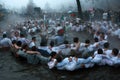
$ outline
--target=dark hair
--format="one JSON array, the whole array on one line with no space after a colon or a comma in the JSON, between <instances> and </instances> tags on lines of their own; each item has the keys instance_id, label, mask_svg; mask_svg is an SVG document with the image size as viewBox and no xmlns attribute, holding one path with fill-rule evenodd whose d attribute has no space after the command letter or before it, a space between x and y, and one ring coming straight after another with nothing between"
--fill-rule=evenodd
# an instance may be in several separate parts
<instances>
[{"instance_id":1,"label":"dark hair","mask_svg":"<svg viewBox=\"0 0 120 80\"><path fill-rule=\"evenodd\" d=\"M103 40L105 38L105 34L103 33L102 32L100 36Z\"/></svg>"},{"instance_id":2,"label":"dark hair","mask_svg":"<svg viewBox=\"0 0 120 80\"><path fill-rule=\"evenodd\" d=\"M103 50L100 48L96 51L98 51L98 54L103 54Z\"/></svg>"},{"instance_id":3,"label":"dark hair","mask_svg":"<svg viewBox=\"0 0 120 80\"><path fill-rule=\"evenodd\" d=\"M18 41L14 40L13 39L12 44L16 44L17 42Z\"/></svg>"},{"instance_id":4,"label":"dark hair","mask_svg":"<svg viewBox=\"0 0 120 80\"><path fill-rule=\"evenodd\" d=\"M16 45L20 47L22 46L22 42L21 41L17 41Z\"/></svg>"},{"instance_id":5,"label":"dark hair","mask_svg":"<svg viewBox=\"0 0 120 80\"><path fill-rule=\"evenodd\" d=\"M32 40L36 40L36 37L32 37Z\"/></svg>"},{"instance_id":6,"label":"dark hair","mask_svg":"<svg viewBox=\"0 0 120 80\"><path fill-rule=\"evenodd\" d=\"M57 26L60 26L60 24L57 24Z\"/></svg>"},{"instance_id":7,"label":"dark hair","mask_svg":"<svg viewBox=\"0 0 120 80\"><path fill-rule=\"evenodd\" d=\"M119 51L117 48L113 48L112 51L112 52L116 57L118 55Z\"/></svg>"},{"instance_id":8,"label":"dark hair","mask_svg":"<svg viewBox=\"0 0 120 80\"><path fill-rule=\"evenodd\" d=\"M70 43L66 40L65 39L64 44L68 44Z\"/></svg>"},{"instance_id":9,"label":"dark hair","mask_svg":"<svg viewBox=\"0 0 120 80\"><path fill-rule=\"evenodd\" d=\"M89 44L90 42L91 41L87 39L86 41L85 39L85 43Z\"/></svg>"},{"instance_id":10,"label":"dark hair","mask_svg":"<svg viewBox=\"0 0 120 80\"><path fill-rule=\"evenodd\" d=\"M51 41L50 44L51 47L55 46L54 45L54 41Z\"/></svg>"},{"instance_id":11,"label":"dark hair","mask_svg":"<svg viewBox=\"0 0 120 80\"><path fill-rule=\"evenodd\" d=\"M96 34L99 35L100 35L100 34L99 30Z\"/></svg>"},{"instance_id":12,"label":"dark hair","mask_svg":"<svg viewBox=\"0 0 120 80\"><path fill-rule=\"evenodd\" d=\"M24 34L23 35L21 32L20 37L25 37Z\"/></svg>"},{"instance_id":13,"label":"dark hair","mask_svg":"<svg viewBox=\"0 0 120 80\"><path fill-rule=\"evenodd\" d=\"M50 56L53 57L58 53L55 52L51 52Z\"/></svg>"},{"instance_id":14,"label":"dark hair","mask_svg":"<svg viewBox=\"0 0 120 80\"><path fill-rule=\"evenodd\" d=\"M100 40L98 38L94 38L94 41L97 42Z\"/></svg>"},{"instance_id":15,"label":"dark hair","mask_svg":"<svg viewBox=\"0 0 120 80\"><path fill-rule=\"evenodd\" d=\"M37 51L37 47L35 46L34 46L30 49L33 51Z\"/></svg>"},{"instance_id":16,"label":"dark hair","mask_svg":"<svg viewBox=\"0 0 120 80\"><path fill-rule=\"evenodd\" d=\"M58 56L56 58L58 63L62 61L63 59L64 58L60 55L56 55Z\"/></svg>"},{"instance_id":17,"label":"dark hair","mask_svg":"<svg viewBox=\"0 0 120 80\"><path fill-rule=\"evenodd\" d=\"M107 42L105 43L104 44L104 48L109 48L109 43Z\"/></svg>"},{"instance_id":18,"label":"dark hair","mask_svg":"<svg viewBox=\"0 0 120 80\"><path fill-rule=\"evenodd\" d=\"M78 37L74 37L73 39L73 43L74 41L75 43L79 42L79 38Z\"/></svg>"},{"instance_id":19,"label":"dark hair","mask_svg":"<svg viewBox=\"0 0 120 80\"><path fill-rule=\"evenodd\" d=\"M3 38L6 38L8 36L5 34L3 34Z\"/></svg>"},{"instance_id":20,"label":"dark hair","mask_svg":"<svg viewBox=\"0 0 120 80\"><path fill-rule=\"evenodd\" d=\"M27 44L24 44L22 47L22 49L28 50L28 48L29 48Z\"/></svg>"}]
</instances>

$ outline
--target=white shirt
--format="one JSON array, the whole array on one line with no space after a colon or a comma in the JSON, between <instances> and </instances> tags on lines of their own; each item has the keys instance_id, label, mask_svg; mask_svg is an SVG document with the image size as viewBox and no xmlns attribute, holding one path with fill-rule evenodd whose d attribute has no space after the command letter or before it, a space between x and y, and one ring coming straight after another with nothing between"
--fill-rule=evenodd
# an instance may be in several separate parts
<instances>
[{"instance_id":1,"label":"white shirt","mask_svg":"<svg viewBox=\"0 0 120 80\"><path fill-rule=\"evenodd\" d=\"M0 42L1 46L6 47L10 47L12 45L12 41L8 38L3 38Z\"/></svg>"},{"instance_id":2,"label":"white shirt","mask_svg":"<svg viewBox=\"0 0 120 80\"><path fill-rule=\"evenodd\" d=\"M34 44L36 43L32 41L29 45L29 48L33 48L32 47L37 45Z\"/></svg>"},{"instance_id":3,"label":"white shirt","mask_svg":"<svg viewBox=\"0 0 120 80\"><path fill-rule=\"evenodd\" d=\"M103 53L104 53L109 57L112 52L112 50L107 49L109 50L104 50L103 48Z\"/></svg>"},{"instance_id":4,"label":"white shirt","mask_svg":"<svg viewBox=\"0 0 120 80\"><path fill-rule=\"evenodd\" d=\"M70 60L65 66L65 69L69 71L72 71L76 69L76 65L77 63L74 59L73 57L71 62Z\"/></svg>"},{"instance_id":5,"label":"white shirt","mask_svg":"<svg viewBox=\"0 0 120 80\"><path fill-rule=\"evenodd\" d=\"M65 70L65 64L66 66L69 61L68 58L66 58L61 61L62 62L57 63L56 68L57 66L57 69L61 70Z\"/></svg>"},{"instance_id":6,"label":"white shirt","mask_svg":"<svg viewBox=\"0 0 120 80\"><path fill-rule=\"evenodd\" d=\"M20 38L17 40L22 42L22 44L28 44L29 42L29 40L25 38Z\"/></svg>"},{"instance_id":7,"label":"white shirt","mask_svg":"<svg viewBox=\"0 0 120 80\"><path fill-rule=\"evenodd\" d=\"M52 49L51 50L57 53L58 53L62 50L58 47L52 47Z\"/></svg>"},{"instance_id":8,"label":"white shirt","mask_svg":"<svg viewBox=\"0 0 120 80\"><path fill-rule=\"evenodd\" d=\"M48 65L49 69L53 69L51 68L55 67L55 64L57 60L55 59L51 60L49 63L48 61Z\"/></svg>"},{"instance_id":9,"label":"white shirt","mask_svg":"<svg viewBox=\"0 0 120 80\"><path fill-rule=\"evenodd\" d=\"M50 49L48 46L39 46L38 49L41 49L47 51L49 54L53 51L51 50Z\"/></svg>"},{"instance_id":10,"label":"white shirt","mask_svg":"<svg viewBox=\"0 0 120 80\"><path fill-rule=\"evenodd\" d=\"M93 49L94 48L98 48L99 42L94 42L96 43L92 44Z\"/></svg>"}]
</instances>

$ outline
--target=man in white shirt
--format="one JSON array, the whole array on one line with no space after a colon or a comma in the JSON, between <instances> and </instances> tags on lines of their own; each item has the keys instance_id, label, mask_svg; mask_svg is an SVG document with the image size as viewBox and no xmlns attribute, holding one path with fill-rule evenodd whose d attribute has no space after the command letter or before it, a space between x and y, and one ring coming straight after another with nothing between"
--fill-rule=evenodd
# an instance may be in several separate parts
<instances>
[{"instance_id":1,"label":"man in white shirt","mask_svg":"<svg viewBox=\"0 0 120 80\"><path fill-rule=\"evenodd\" d=\"M8 39L6 34L3 34L3 39L1 39L0 44L2 47L10 47L12 44L12 42L9 38Z\"/></svg>"},{"instance_id":2,"label":"man in white shirt","mask_svg":"<svg viewBox=\"0 0 120 80\"><path fill-rule=\"evenodd\" d=\"M113 51L109 49L109 43L107 42L105 43L104 44L104 49L103 50L104 54L108 55L109 56L112 52Z\"/></svg>"},{"instance_id":3,"label":"man in white shirt","mask_svg":"<svg viewBox=\"0 0 120 80\"><path fill-rule=\"evenodd\" d=\"M22 42L22 46L24 44L29 44L29 40L25 38L26 37L22 34L20 34L20 38L17 40Z\"/></svg>"},{"instance_id":4,"label":"man in white shirt","mask_svg":"<svg viewBox=\"0 0 120 80\"><path fill-rule=\"evenodd\" d=\"M82 58L83 57L87 55L89 55L89 53L93 51L93 47L90 43L90 40L85 40L85 43L81 43L79 50L82 54Z\"/></svg>"},{"instance_id":5,"label":"man in white shirt","mask_svg":"<svg viewBox=\"0 0 120 80\"><path fill-rule=\"evenodd\" d=\"M105 57L107 60L107 56L104 54L102 49L98 49L94 54L94 58L90 61L93 63L101 66L101 65L105 65L106 64L103 60Z\"/></svg>"},{"instance_id":6,"label":"man in white shirt","mask_svg":"<svg viewBox=\"0 0 120 80\"><path fill-rule=\"evenodd\" d=\"M35 44L36 40L36 37L32 37L32 40L29 45L29 48L33 48L31 47L36 46L36 42Z\"/></svg>"},{"instance_id":7,"label":"man in white shirt","mask_svg":"<svg viewBox=\"0 0 120 80\"><path fill-rule=\"evenodd\" d=\"M110 66L113 66L117 64L120 64L118 59L118 55L119 51L117 48L113 48L111 54L108 55L108 59L105 60L106 64Z\"/></svg>"}]
</instances>

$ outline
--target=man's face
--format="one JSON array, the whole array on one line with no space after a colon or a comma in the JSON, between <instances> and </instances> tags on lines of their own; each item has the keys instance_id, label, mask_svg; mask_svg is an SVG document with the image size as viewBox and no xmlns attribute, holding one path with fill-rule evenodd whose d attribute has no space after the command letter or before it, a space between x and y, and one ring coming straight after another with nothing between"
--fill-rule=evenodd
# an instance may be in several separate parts
<instances>
[{"instance_id":1,"label":"man's face","mask_svg":"<svg viewBox=\"0 0 120 80\"><path fill-rule=\"evenodd\" d=\"M73 61L72 60L72 57L69 57L69 62Z\"/></svg>"}]
</instances>

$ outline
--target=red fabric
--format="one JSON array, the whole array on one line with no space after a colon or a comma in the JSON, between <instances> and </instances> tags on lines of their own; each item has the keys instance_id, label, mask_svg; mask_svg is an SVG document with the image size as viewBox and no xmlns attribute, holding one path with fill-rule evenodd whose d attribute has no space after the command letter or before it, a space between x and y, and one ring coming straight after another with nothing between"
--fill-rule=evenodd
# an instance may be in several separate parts
<instances>
[{"instance_id":1,"label":"red fabric","mask_svg":"<svg viewBox=\"0 0 120 80\"><path fill-rule=\"evenodd\" d=\"M72 12L71 17L75 17L75 13L74 15Z\"/></svg>"},{"instance_id":2,"label":"red fabric","mask_svg":"<svg viewBox=\"0 0 120 80\"><path fill-rule=\"evenodd\" d=\"M64 30L62 29L61 29L58 31L58 35L63 35L64 34Z\"/></svg>"}]
</instances>

